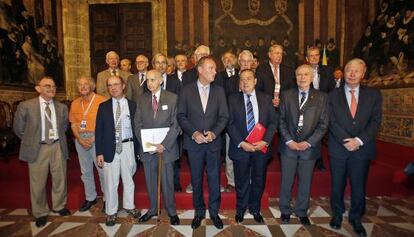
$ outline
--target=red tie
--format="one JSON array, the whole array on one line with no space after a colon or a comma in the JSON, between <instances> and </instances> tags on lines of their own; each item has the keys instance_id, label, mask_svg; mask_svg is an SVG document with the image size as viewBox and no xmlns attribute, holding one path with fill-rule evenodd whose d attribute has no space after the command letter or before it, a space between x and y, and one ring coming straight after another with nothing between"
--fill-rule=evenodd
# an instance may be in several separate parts
<instances>
[{"instance_id":1,"label":"red tie","mask_svg":"<svg viewBox=\"0 0 414 237\"><path fill-rule=\"evenodd\" d=\"M156 95L153 95L152 107L154 114L154 118L158 109L158 104Z\"/></svg>"},{"instance_id":2,"label":"red tie","mask_svg":"<svg viewBox=\"0 0 414 237\"><path fill-rule=\"evenodd\" d=\"M355 90L350 90L351 96L351 100L350 111L353 118L355 117L357 109L357 101L355 95Z\"/></svg>"}]
</instances>

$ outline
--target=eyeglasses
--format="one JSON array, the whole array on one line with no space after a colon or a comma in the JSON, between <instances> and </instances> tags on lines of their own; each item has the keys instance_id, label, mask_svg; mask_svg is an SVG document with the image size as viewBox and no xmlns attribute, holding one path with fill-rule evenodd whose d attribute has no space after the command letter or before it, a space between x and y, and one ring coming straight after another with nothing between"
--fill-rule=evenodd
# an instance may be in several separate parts
<instances>
[{"instance_id":1,"label":"eyeglasses","mask_svg":"<svg viewBox=\"0 0 414 237\"><path fill-rule=\"evenodd\" d=\"M48 84L44 85L38 85L41 87L48 89L54 89L58 88L54 85L51 85Z\"/></svg>"},{"instance_id":2,"label":"eyeglasses","mask_svg":"<svg viewBox=\"0 0 414 237\"><path fill-rule=\"evenodd\" d=\"M161 61L156 61L155 64L158 65L167 65L167 63L168 62L164 61L159 62Z\"/></svg>"},{"instance_id":3,"label":"eyeglasses","mask_svg":"<svg viewBox=\"0 0 414 237\"><path fill-rule=\"evenodd\" d=\"M121 83L115 83L113 84L107 84L107 86L108 88L117 87L121 85Z\"/></svg>"}]
</instances>

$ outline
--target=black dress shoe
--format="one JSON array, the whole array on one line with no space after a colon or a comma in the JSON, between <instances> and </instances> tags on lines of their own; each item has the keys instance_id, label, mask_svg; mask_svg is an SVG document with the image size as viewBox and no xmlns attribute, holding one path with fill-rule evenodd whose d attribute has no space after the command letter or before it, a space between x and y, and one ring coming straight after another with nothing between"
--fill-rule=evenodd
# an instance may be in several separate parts
<instances>
[{"instance_id":1,"label":"black dress shoe","mask_svg":"<svg viewBox=\"0 0 414 237\"><path fill-rule=\"evenodd\" d=\"M253 216L255 221L259 223L264 223L264 220L261 214L259 213L252 213Z\"/></svg>"},{"instance_id":2,"label":"black dress shoe","mask_svg":"<svg viewBox=\"0 0 414 237\"><path fill-rule=\"evenodd\" d=\"M180 223L179 217L176 215L172 216L170 216L170 224L173 225L179 225Z\"/></svg>"},{"instance_id":3,"label":"black dress shoe","mask_svg":"<svg viewBox=\"0 0 414 237\"><path fill-rule=\"evenodd\" d=\"M341 228L342 219L341 216L334 215L331 220L329 224L331 228L338 230Z\"/></svg>"},{"instance_id":4,"label":"black dress shoe","mask_svg":"<svg viewBox=\"0 0 414 237\"><path fill-rule=\"evenodd\" d=\"M66 208L64 208L58 211L54 211L52 212L57 213L61 216L67 216L71 214L69 210Z\"/></svg>"},{"instance_id":5,"label":"black dress shoe","mask_svg":"<svg viewBox=\"0 0 414 237\"><path fill-rule=\"evenodd\" d=\"M48 216L44 216L36 218L36 225L38 228L42 227L46 225Z\"/></svg>"},{"instance_id":6,"label":"black dress shoe","mask_svg":"<svg viewBox=\"0 0 414 237\"><path fill-rule=\"evenodd\" d=\"M107 215L106 220L106 226L114 226L116 223L117 215L115 214L113 215Z\"/></svg>"},{"instance_id":7,"label":"black dress shoe","mask_svg":"<svg viewBox=\"0 0 414 237\"><path fill-rule=\"evenodd\" d=\"M182 187L180 185L176 185L178 186L175 186L174 190L175 188L175 192L182 192Z\"/></svg>"},{"instance_id":8,"label":"black dress shoe","mask_svg":"<svg viewBox=\"0 0 414 237\"><path fill-rule=\"evenodd\" d=\"M141 222L146 222L152 218L153 217L157 215L155 214L151 214L147 212L147 213L140 217L138 221Z\"/></svg>"},{"instance_id":9,"label":"black dress shoe","mask_svg":"<svg viewBox=\"0 0 414 237\"><path fill-rule=\"evenodd\" d=\"M218 215L216 216L211 216L210 218L212 221L214 225L217 229L222 229L223 227L223 223L219 216Z\"/></svg>"},{"instance_id":10,"label":"black dress shoe","mask_svg":"<svg viewBox=\"0 0 414 237\"><path fill-rule=\"evenodd\" d=\"M244 218L244 215L240 213L236 213L235 218L235 220L238 224L239 223L243 222Z\"/></svg>"},{"instance_id":11,"label":"black dress shoe","mask_svg":"<svg viewBox=\"0 0 414 237\"><path fill-rule=\"evenodd\" d=\"M302 217L299 217L299 219L302 225L306 226L310 226L311 224L309 218L306 216Z\"/></svg>"},{"instance_id":12,"label":"black dress shoe","mask_svg":"<svg viewBox=\"0 0 414 237\"><path fill-rule=\"evenodd\" d=\"M317 160L315 164L315 167L319 170L321 171L325 171L326 169L324 165L323 160L324 159L321 158L317 159Z\"/></svg>"},{"instance_id":13,"label":"black dress shoe","mask_svg":"<svg viewBox=\"0 0 414 237\"><path fill-rule=\"evenodd\" d=\"M193 220L192 221L191 225L192 229L197 229L201 224L202 219L204 219L204 217L200 216L195 216Z\"/></svg>"},{"instance_id":14,"label":"black dress shoe","mask_svg":"<svg viewBox=\"0 0 414 237\"><path fill-rule=\"evenodd\" d=\"M366 231L361 222L359 221L349 221L349 222L352 226L355 233L359 236L363 237L367 236Z\"/></svg>"},{"instance_id":15,"label":"black dress shoe","mask_svg":"<svg viewBox=\"0 0 414 237\"><path fill-rule=\"evenodd\" d=\"M82 205L79 210L81 212L87 211L88 210L94 205L97 203L96 199L92 201L90 201L86 200Z\"/></svg>"},{"instance_id":16,"label":"black dress shoe","mask_svg":"<svg viewBox=\"0 0 414 237\"><path fill-rule=\"evenodd\" d=\"M290 214L281 214L280 220L281 218L282 223L286 224L289 223L290 219Z\"/></svg>"}]
</instances>

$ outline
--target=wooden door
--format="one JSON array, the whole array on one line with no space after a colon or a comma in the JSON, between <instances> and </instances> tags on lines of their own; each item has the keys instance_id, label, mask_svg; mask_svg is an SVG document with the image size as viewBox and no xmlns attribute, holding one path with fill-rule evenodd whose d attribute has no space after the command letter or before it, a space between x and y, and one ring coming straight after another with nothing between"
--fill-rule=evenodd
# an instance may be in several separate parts
<instances>
[{"instance_id":1,"label":"wooden door","mask_svg":"<svg viewBox=\"0 0 414 237\"><path fill-rule=\"evenodd\" d=\"M96 77L97 73L107 68L105 61L105 54L109 51L114 50L120 55L120 59L125 58L129 58L134 64L136 55L143 54L150 58L152 53L151 3L135 3L133 4L98 4L90 5L89 9L90 23L91 69L92 75ZM133 64L132 69L136 69Z\"/></svg>"}]
</instances>

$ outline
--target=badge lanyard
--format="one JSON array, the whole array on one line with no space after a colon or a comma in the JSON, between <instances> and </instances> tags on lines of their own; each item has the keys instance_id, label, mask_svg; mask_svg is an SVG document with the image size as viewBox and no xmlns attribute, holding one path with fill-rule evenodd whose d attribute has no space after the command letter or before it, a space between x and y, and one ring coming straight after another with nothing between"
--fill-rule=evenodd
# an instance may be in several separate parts
<instances>
[{"instance_id":1,"label":"badge lanyard","mask_svg":"<svg viewBox=\"0 0 414 237\"><path fill-rule=\"evenodd\" d=\"M82 119L80 125L80 129L86 129L86 116L89 111L92 104L95 98L96 94L94 94L86 110L85 111L84 105L82 100L80 101L82 108L83 114Z\"/></svg>"}]
</instances>

